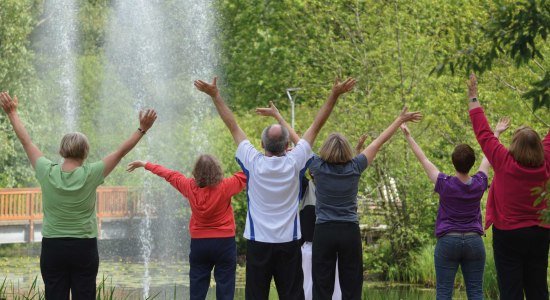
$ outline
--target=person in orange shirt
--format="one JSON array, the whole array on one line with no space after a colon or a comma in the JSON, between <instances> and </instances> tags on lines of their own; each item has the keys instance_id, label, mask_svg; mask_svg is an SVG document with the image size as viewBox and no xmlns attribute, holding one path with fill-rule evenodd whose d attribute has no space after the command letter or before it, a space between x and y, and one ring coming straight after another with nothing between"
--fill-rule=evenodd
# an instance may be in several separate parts
<instances>
[{"instance_id":1,"label":"person in orange shirt","mask_svg":"<svg viewBox=\"0 0 550 300\"><path fill-rule=\"evenodd\" d=\"M212 268L214 268L214 276L216 283L216 299L234 299L236 260L235 223L233 211L231 204L231 197L239 193L246 185L247 179L245 174L241 171L228 178L223 178L223 172L219 161L212 155L204 154L199 156L192 172L193 178L189 178L178 172L153 163L142 161L134 161L127 166L129 172L141 167L165 179L188 200L192 211L189 229L191 237L191 250L189 255L190 269L189 273L190 281L190 299L205 299L209 288Z\"/></svg>"}]
</instances>

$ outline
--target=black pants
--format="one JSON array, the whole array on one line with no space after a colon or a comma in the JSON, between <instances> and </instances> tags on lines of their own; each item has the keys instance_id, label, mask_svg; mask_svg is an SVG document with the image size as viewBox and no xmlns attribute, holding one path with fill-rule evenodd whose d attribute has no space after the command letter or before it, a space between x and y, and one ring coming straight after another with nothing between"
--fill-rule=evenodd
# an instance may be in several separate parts
<instances>
[{"instance_id":1,"label":"black pants","mask_svg":"<svg viewBox=\"0 0 550 300\"><path fill-rule=\"evenodd\" d=\"M69 300L69 290L72 295L72 300L91 300L95 299L96 293L96 280L99 264L99 258L96 238L87 239L71 238L43 238L42 243L40 261L41 274L45 285L45 296L47 300Z\"/></svg>"},{"instance_id":2,"label":"black pants","mask_svg":"<svg viewBox=\"0 0 550 300\"><path fill-rule=\"evenodd\" d=\"M248 240L247 244L246 267L246 283L245 292L247 300L267 300L269 297L270 285L272 277L274 278L279 298L282 300L295 299L304 300L303 281L303 276L301 254L301 249L299 241L294 241L286 243L266 243Z\"/></svg>"},{"instance_id":3,"label":"black pants","mask_svg":"<svg viewBox=\"0 0 550 300\"><path fill-rule=\"evenodd\" d=\"M526 299L547 300L549 296L548 291L547 278L548 256L550 236L550 230L538 226L523 228L512 230L498 230L493 224L493 247L500 297L501 300L516 300L524 299L524 294Z\"/></svg>"},{"instance_id":4,"label":"black pants","mask_svg":"<svg viewBox=\"0 0 550 300\"><path fill-rule=\"evenodd\" d=\"M358 224L349 222L330 222L315 225L312 254L313 299L319 300L332 299L334 287L336 262L338 260L339 281L343 300L351 299L356 300L360 300L362 295L363 275L362 252L362 243Z\"/></svg>"},{"instance_id":5,"label":"black pants","mask_svg":"<svg viewBox=\"0 0 550 300\"><path fill-rule=\"evenodd\" d=\"M236 244L234 236L227 238L191 238L191 250L189 255L190 267L189 275L190 277L190 300L205 300L210 284L211 272L214 267L214 276L216 283L216 300L230 300L234 299L235 285L236 257Z\"/></svg>"}]
</instances>

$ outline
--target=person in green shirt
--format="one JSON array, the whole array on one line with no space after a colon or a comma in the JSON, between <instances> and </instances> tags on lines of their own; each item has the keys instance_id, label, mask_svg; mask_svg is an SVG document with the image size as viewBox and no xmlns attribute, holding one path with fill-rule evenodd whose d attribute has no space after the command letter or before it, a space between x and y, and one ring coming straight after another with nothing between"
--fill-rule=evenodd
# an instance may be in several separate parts
<instances>
[{"instance_id":1,"label":"person in green shirt","mask_svg":"<svg viewBox=\"0 0 550 300\"><path fill-rule=\"evenodd\" d=\"M7 92L1 92L0 103L7 116L33 167L42 191L43 211L42 244L40 260L40 268L45 287L45 299L69 299L69 294L75 299L96 299L96 280L99 264L99 260L97 244L96 189L104 180L121 160L140 140L151 127L157 118L156 110L148 109L139 113L139 127L118 149L97 162L91 163L85 162L89 152L89 144L85 135L77 132L67 134L62 138L59 153L63 158L63 164L55 163L44 157L42 153L32 141L17 113L18 99L10 96Z\"/></svg>"}]
</instances>

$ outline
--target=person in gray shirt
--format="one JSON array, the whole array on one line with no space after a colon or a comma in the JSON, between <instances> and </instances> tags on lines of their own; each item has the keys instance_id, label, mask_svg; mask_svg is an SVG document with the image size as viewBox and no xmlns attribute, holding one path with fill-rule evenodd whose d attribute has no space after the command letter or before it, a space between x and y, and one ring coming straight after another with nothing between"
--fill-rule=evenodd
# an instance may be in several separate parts
<instances>
[{"instance_id":1,"label":"person in gray shirt","mask_svg":"<svg viewBox=\"0 0 550 300\"><path fill-rule=\"evenodd\" d=\"M418 121L423 116L418 112L407 112L406 107L389 127L359 154L355 156L349 143L345 137L338 133L331 133L323 144L318 155L314 156L309 168L316 181L316 212L317 218L314 232L312 256L313 290L313 299L331 299L334 287L335 266L337 261L342 299L361 299L363 279L362 256L362 247L357 210L357 197L359 180L362 173L373 160L381 147L397 131L401 124L410 121Z\"/></svg>"}]
</instances>

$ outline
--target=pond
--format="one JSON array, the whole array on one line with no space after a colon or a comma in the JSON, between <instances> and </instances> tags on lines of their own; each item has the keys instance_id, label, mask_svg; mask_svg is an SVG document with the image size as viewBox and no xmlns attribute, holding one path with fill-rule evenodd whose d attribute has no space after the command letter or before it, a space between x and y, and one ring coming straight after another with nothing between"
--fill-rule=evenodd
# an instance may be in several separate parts
<instances>
[{"instance_id":1,"label":"pond","mask_svg":"<svg viewBox=\"0 0 550 300\"><path fill-rule=\"evenodd\" d=\"M102 260L100 264L98 283L104 282L106 287L103 292L107 294L112 292L116 297L128 299L142 299L144 282L143 277L145 270L144 264L118 259L116 260ZM149 264L150 284L149 296L157 296L153 299L181 299L188 294L188 264L183 261L164 262L154 261ZM21 293L28 291L35 279L40 290L43 290L43 283L40 276L39 263L39 258L34 256L21 256L17 257L0 257L0 285L5 277L8 284L8 292L13 288ZM431 289L426 289L416 286L401 284L391 284L383 282L365 282L363 292L363 299L409 299L426 300L435 299L435 291ZM244 267L238 267L237 274L237 286L235 299L244 299ZM467 299L464 291L455 291L455 299ZM207 299L215 299L215 286L213 285L209 291ZM270 299L278 299L274 285L270 294Z\"/></svg>"}]
</instances>

